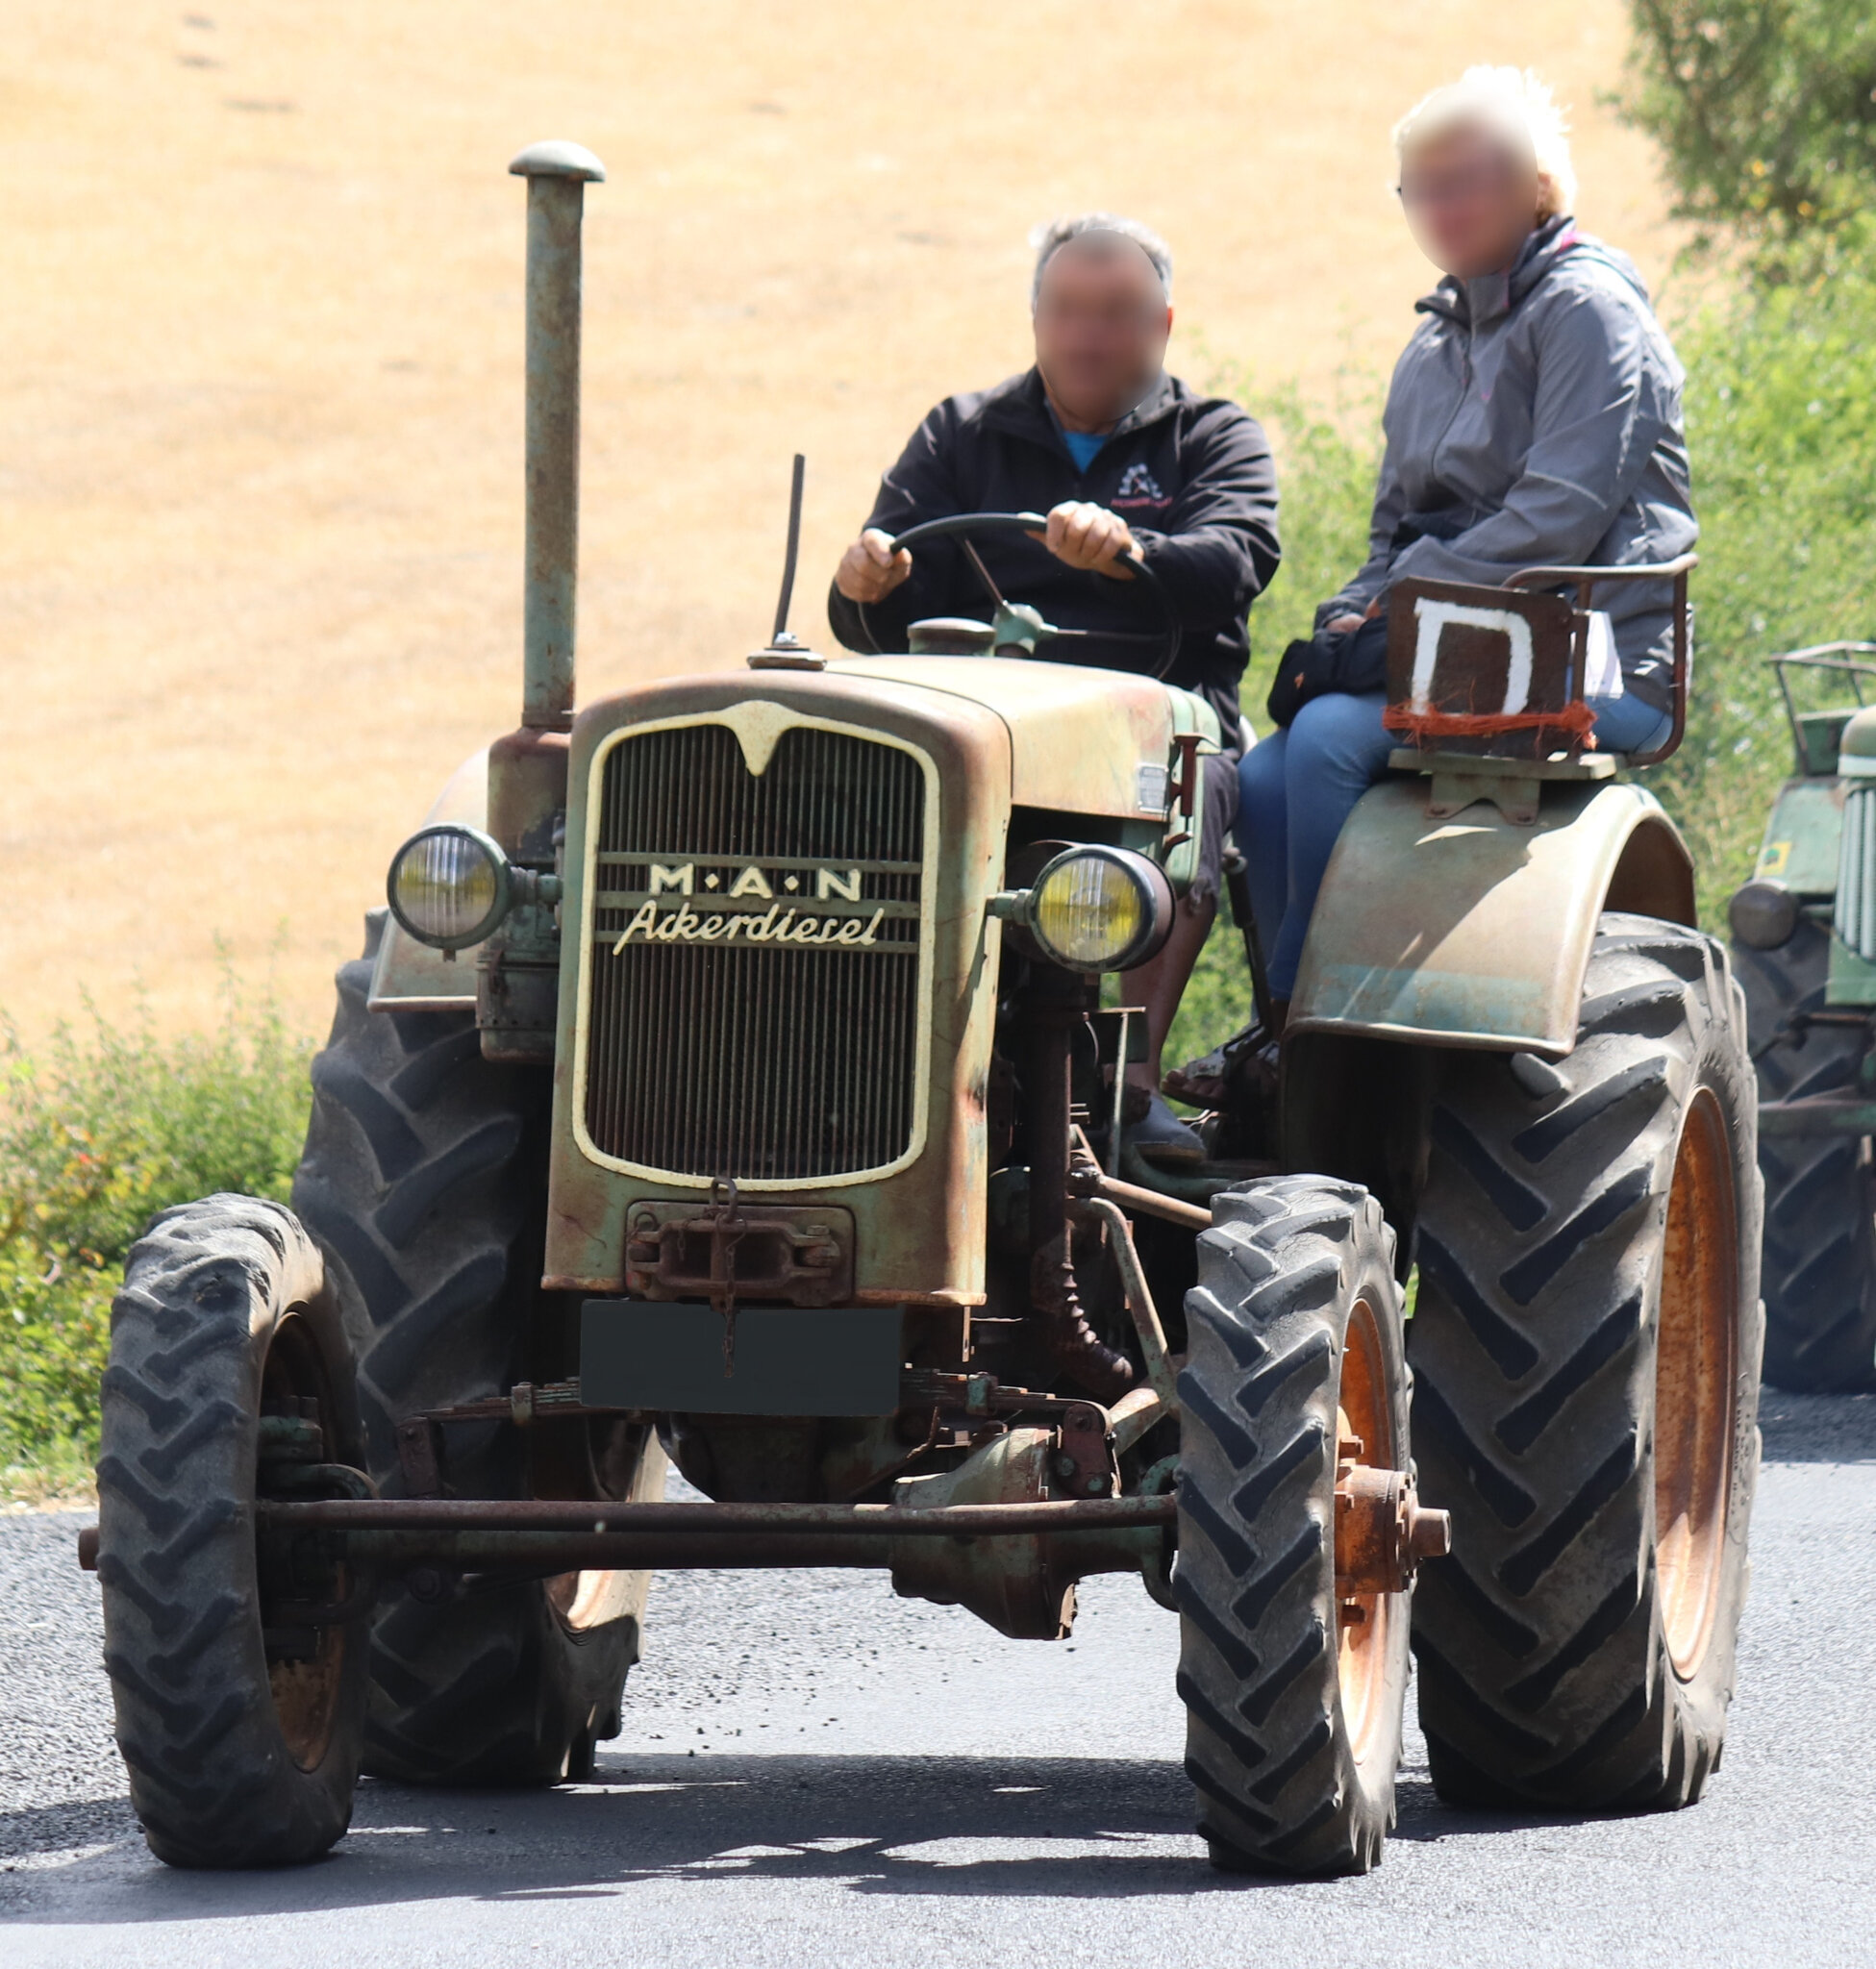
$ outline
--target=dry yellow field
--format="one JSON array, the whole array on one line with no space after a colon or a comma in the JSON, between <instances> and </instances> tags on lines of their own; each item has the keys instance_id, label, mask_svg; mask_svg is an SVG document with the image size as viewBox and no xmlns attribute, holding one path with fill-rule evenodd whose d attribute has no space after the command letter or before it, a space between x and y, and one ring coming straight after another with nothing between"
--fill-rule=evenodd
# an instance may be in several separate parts
<instances>
[{"instance_id":1,"label":"dry yellow field","mask_svg":"<svg viewBox=\"0 0 1876 1969\"><path fill-rule=\"evenodd\" d=\"M294 1019L322 1028L332 966L353 949L391 848L457 761L514 720L518 705L523 188L503 167L525 141L568 135L603 156L612 181L589 194L581 686L588 696L653 673L731 664L767 635L791 451L811 460L800 631L821 637L824 575L907 431L932 401L1025 362L1028 229L1059 210L1118 206L1159 224L1179 255L1177 366L1198 377L1226 354L1269 379L1388 356L1427 278L1386 194L1388 124L1418 91L1474 59L1532 62L1577 106L1584 216L1658 273L1671 244L1649 152L1594 102L1617 75L1626 29L1619 0L1071 0L784 6L463 0L5 0L0 12L0 836L10 899L0 917L0 1005L32 1035L88 990L114 1011L141 985L164 1027L208 1017L218 935L252 979L271 961Z\"/></svg>"}]
</instances>

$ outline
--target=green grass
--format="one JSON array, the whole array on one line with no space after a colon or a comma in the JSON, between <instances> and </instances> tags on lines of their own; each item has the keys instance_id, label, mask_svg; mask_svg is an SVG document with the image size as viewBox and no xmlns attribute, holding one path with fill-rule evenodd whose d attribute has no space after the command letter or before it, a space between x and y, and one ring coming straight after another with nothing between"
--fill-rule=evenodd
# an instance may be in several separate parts
<instances>
[{"instance_id":1,"label":"green grass","mask_svg":"<svg viewBox=\"0 0 1876 1969\"><path fill-rule=\"evenodd\" d=\"M224 972L219 1020L210 1032L164 1040L142 1012L115 1028L88 1005L82 1026L61 1026L43 1047L29 1054L10 1027L0 1028L0 1495L27 1500L84 1486L96 1450L98 1384L108 1346L110 1304L129 1248L150 1218L163 1209L220 1189L286 1199L305 1131L312 1044L288 1032L271 996L250 997Z\"/></svg>"}]
</instances>

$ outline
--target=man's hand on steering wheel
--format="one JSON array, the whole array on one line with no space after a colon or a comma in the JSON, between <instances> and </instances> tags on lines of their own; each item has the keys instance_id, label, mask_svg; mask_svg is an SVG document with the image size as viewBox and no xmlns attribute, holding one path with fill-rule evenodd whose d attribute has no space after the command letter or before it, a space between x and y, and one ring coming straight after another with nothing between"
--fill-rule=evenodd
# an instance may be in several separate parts
<instances>
[{"instance_id":1,"label":"man's hand on steering wheel","mask_svg":"<svg viewBox=\"0 0 1876 1969\"><path fill-rule=\"evenodd\" d=\"M911 566L911 551L931 539L957 539L995 611L992 622L941 617L935 625L954 637L963 631L983 636L976 653L1035 656L1039 644L1050 644L1054 660L1074 661L1072 655L1057 646L1084 643L1149 648L1153 661L1137 666L1157 678L1165 678L1177 659L1181 638L1180 622L1162 582L1144 559L1124 521L1103 508L1068 501L1050 513L985 511L939 516L910 526L893 540L871 529L845 555L836 581L841 592L859 605L861 631L875 654L886 648L868 621L860 589L883 595L898 586ZM1138 582L1156 629L1096 629L1049 624L1033 606L1006 599L970 538L971 535L1026 535L1077 571Z\"/></svg>"},{"instance_id":2,"label":"man's hand on steering wheel","mask_svg":"<svg viewBox=\"0 0 1876 1969\"><path fill-rule=\"evenodd\" d=\"M869 528L846 550L836 571L835 584L839 592L849 600L863 605L879 602L904 583L912 573L913 563L911 554L895 547L892 537L878 528Z\"/></svg>"},{"instance_id":3,"label":"man's hand on steering wheel","mask_svg":"<svg viewBox=\"0 0 1876 1969\"><path fill-rule=\"evenodd\" d=\"M1126 522L1117 514L1091 502L1068 500L1050 510L1046 533L1033 535L1050 553L1072 568L1123 580L1133 580L1133 568L1121 563L1121 557L1138 553L1138 546Z\"/></svg>"}]
</instances>

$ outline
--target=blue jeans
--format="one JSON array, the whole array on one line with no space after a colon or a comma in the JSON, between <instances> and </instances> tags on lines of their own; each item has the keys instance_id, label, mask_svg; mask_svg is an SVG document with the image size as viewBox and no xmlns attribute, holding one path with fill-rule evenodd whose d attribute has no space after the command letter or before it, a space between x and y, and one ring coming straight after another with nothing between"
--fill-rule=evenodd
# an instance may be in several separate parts
<instances>
[{"instance_id":1,"label":"blue jeans","mask_svg":"<svg viewBox=\"0 0 1876 1969\"><path fill-rule=\"evenodd\" d=\"M1245 860L1254 916L1264 948L1272 995L1286 1001L1292 995L1306 933L1328 860L1344 823L1364 791L1385 774L1388 753L1398 741L1382 727L1385 692L1355 695L1331 693L1303 704L1289 727L1252 746L1239 765L1240 801L1235 835ZM1594 701L1597 737L1610 751L1647 751L1666 737L1667 716L1631 694Z\"/></svg>"}]
</instances>

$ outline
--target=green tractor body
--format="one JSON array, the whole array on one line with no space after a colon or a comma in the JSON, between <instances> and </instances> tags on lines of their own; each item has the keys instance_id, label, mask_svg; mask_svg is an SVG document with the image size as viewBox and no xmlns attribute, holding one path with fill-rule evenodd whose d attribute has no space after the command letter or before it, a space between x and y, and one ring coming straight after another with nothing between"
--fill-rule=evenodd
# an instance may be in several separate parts
<instances>
[{"instance_id":1,"label":"green tractor body","mask_svg":"<svg viewBox=\"0 0 1876 1969\"><path fill-rule=\"evenodd\" d=\"M1870 1154L1876 1124L1876 706L1863 702L1876 685L1876 644L1834 644L1774 658L1791 728L1797 771L1780 789L1767 822L1753 876L1731 899L1734 959L1746 986L1760 1089L1761 1158L1766 1188L1766 1378L1781 1386L1807 1391L1853 1391L1876 1386L1876 1177Z\"/></svg>"}]
</instances>

